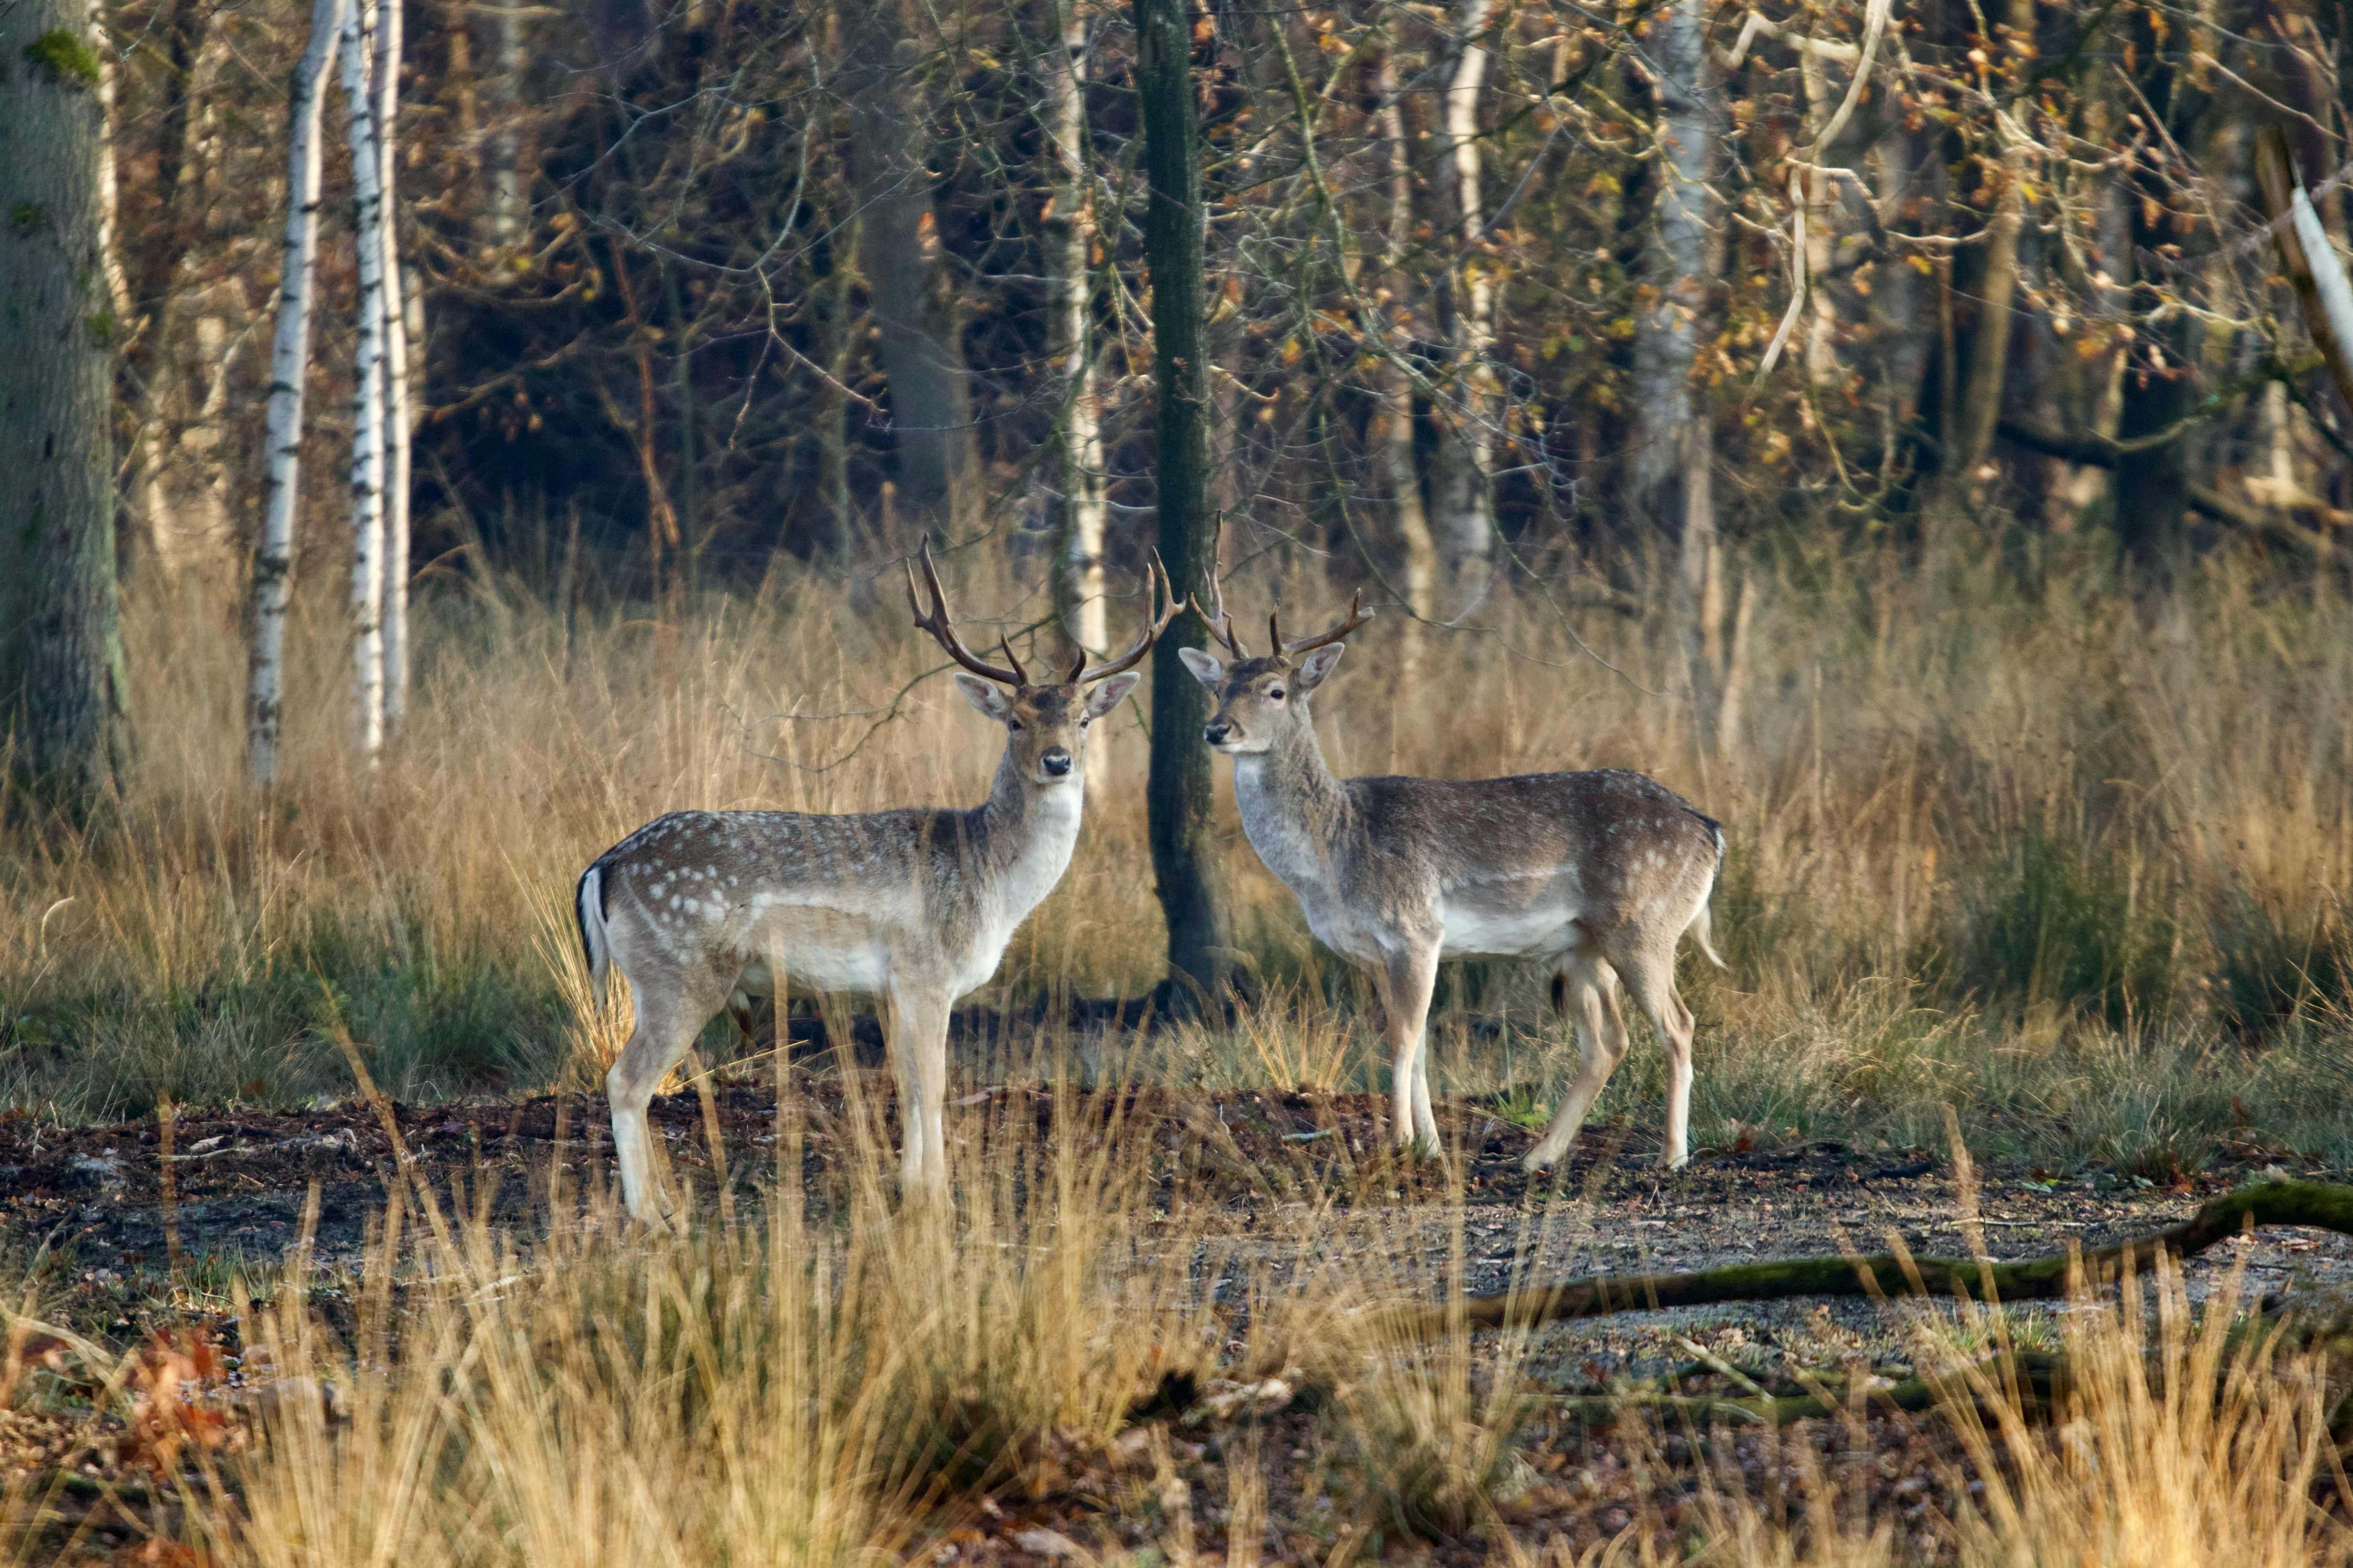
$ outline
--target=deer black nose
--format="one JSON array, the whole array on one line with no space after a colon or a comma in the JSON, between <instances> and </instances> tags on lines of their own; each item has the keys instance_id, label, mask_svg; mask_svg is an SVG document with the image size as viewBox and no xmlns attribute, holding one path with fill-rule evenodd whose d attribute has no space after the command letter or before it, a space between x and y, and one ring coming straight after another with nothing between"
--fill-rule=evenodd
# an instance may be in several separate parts
<instances>
[{"instance_id":1,"label":"deer black nose","mask_svg":"<svg viewBox=\"0 0 2353 1568\"><path fill-rule=\"evenodd\" d=\"M1232 731L1232 724L1222 721L1210 722L1205 729L1205 740L1211 745L1221 744L1228 741Z\"/></svg>"},{"instance_id":2,"label":"deer black nose","mask_svg":"<svg viewBox=\"0 0 2353 1568\"><path fill-rule=\"evenodd\" d=\"M1045 752L1040 758L1041 764L1047 773L1055 776L1067 775L1071 770L1073 763L1071 754L1064 748L1055 747Z\"/></svg>"}]
</instances>

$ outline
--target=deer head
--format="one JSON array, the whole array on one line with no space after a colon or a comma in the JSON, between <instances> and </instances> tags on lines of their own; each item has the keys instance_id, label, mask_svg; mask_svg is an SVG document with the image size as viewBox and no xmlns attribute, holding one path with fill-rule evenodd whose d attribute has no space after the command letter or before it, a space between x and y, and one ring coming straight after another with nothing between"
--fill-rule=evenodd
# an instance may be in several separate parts
<instances>
[{"instance_id":1,"label":"deer head","mask_svg":"<svg viewBox=\"0 0 2353 1568\"><path fill-rule=\"evenodd\" d=\"M1082 763L1089 728L1127 697L1140 678L1132 671L1181 610L1155 555L1145 570L1146 623L1126 651L1105 664L1092 665L1082 647L1060 681L1033 682L1006 640L999 645L1007 665L989 665L970 653L955 631L925 538L918 558L933 607L926 613L918 599L914 568L908 567L908 595L916 626L931 634L963 669L952 678L976 708L1006 726L1008 735L1008 754L1019 776L1034 785L1050 786L1084 776ZM1151 614L1165 597L1166 608L1155 618Z\"/></svg>"},{"instance_id":2,"label":"deer head","mask_svg":"<svg viewBox=\"0 0 2353 1568\"><path fill-rule=\"evenodd\" d=\"M1187 601L1231 658L1229 664L1205 649L1184 648L1178 651L1187 669L1217 697L1218 706L1203 733L1212 749L1235 755L1266 752L1286 728L1307 725L1309 718L1304 699L1329 675L1345 647L1340 639L1371 618L1357 594L1345 618L1329 629L1303 638L1285 641L1279 625L1279 609L1269 612L1270 654L1256 658L1249 655L1225 606L1217 556L1223 526L1220 513L1208 574L1209 610L1189 597Z\"/></svg>"}]
</instances>

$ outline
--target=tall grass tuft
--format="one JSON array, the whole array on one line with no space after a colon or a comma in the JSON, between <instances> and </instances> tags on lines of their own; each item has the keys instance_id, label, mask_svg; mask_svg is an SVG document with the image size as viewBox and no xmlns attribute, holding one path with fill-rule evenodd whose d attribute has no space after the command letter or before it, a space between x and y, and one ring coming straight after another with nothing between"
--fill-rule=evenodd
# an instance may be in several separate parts
<instances>
[{"instance_id":1,"label":"tall grass tuft","mask_svg":"<svg viewBox=\"0 0 2353 1568\"><path fill-rule=\"evenodd\" d=\"M1429 690L1396 690L1392 620L1373 622L1316 698L1319 730L1337 771L1466 776L1609 765L1649 771L1724 821L1731 847L1715 924L1733 972L1687 972L1703 1025L1702 1121L1893 1132L1958 1095L1975 1125L2039 1123L2072 1149L2091 1148L2052 1102L2097 1100L2089 1074L2155 1071L2098 1043L2121 1035L2170 1062L2242 1039L2285 1059L2224 1068L2250 1109L2341 1054L2353 850L2353 606L2329 588L2282 588L2253 557L2209 555L2159 637L2094 566L2071 575L2063 552L2031 600L1989 563L1959 555L1933 574L1889 552L1818 550L1793 538L1733 564L1757 584L1737 717L1721 736L1695 736L1671 627L1621 617L1560 620L1543 597L1499 593L1480 610L1485 635L1442 638L1428 651ZM185 595L134 592L125 611L141 759L121 799L89 824L60 820L0 782L0 1100L71 1119L142 1115L158 1100L297 1103L343 1083L323 1027L332 994L394 1094L411 1100L585 1081L611 1047L568 970L570 882L593 855L659 812L685 806L844 811L981 798L1002 738L951 692L884 592L780 560L766 577L665 615L590 595L559 610L492 576L421 605L412 718L377 771L347 754L341 607L329 594L299 607L283 784L265 802L242 779L244 658L232 617ZM1145 837L1145 714L1128 710L1097 729L1111 759L1071 868L977 1001L1002 1010L1150 992L1164 972ZM1240 960L1295 1022L1196 1044L1190 1082L1371 1086L1381 1075L1366 990L1317 947L1221 804L1219 847ZM1459 1087L1559 1079L1561 1032L1543 1014L1544 974L1492 965L1451 977L1440 1070ZM1042 568L972 550L942 563L976 637L1027 613ZM1639 1047L1601 1114L1656 1099L1655 1052ZM1303 605L1339 598L1337 584L1269 566L1261 589ZM2285 1100L2305 1148L2345 1148L2348 1125ZM1875 990L1912 1022L1842 1040Z\"/></svg>"}]
</instances>

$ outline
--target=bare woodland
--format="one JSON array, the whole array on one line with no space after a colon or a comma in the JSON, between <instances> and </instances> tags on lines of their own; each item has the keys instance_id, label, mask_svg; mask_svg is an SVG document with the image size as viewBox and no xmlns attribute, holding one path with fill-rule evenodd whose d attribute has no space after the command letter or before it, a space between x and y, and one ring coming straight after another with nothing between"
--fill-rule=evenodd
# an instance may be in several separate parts
<instances>
[{"instance_id":1,"label":"bare woodland","mask_svg":"<svg viewBox=\"0 0 2353 1568\"><path fill-rule=\"evenodd\" d=\"M113 369L111 417L74 416L112 455L111 496L74 498L73 590L37 595L81 631L11 639L21 708L80 760L122 752L111 577L212 596L253 641L250 773L275 777L289 595L348 583L352 747L371 761L396 738L410 685L409 600L515 572L550 604L617 594L667 620L786 561L860 583L930 533L993 552L1037 592L1011 628L1103 648L1106 595L1130 596L1155 544L1184 591L1204 581L1211 512L1232 513L1240 560L1304 560L1403 618L1401 675L1493 658L1495 595L1532 594L1569 632L1592 614L1663 615L1679 648L1672 689L1703 759L1741 717L1743 628L1778 540L1895 543L1936 588L1952 562L1993 557L2031 594L2052 542L2106 541L2116 594L2167 596L2216 549L2253 549L2292 578L2343 570L2349 431L2319 322L2342 289L2345 26L2338 9L1860 3L1768 13L1672 3L1607 10L1489 0L1299 11L1079 5L424 5L163 0L63 19L11 68L61 114L11 109L11 161L74 182L84 216L80 360ZM1229 941L1206 832L1208 759L1155 745L1153 857L1177 971L1208 974ZM64 236L62 201L17 200L12 267ZM1199 695L1173 663L1152 693L1173 734L1198 724ZM52 385L37 354L8 365L10 407ZM25 741L32 774L109 773ZM81 674L44 673L70 644Z\"/></svg>"},{"instance_id":2,"label":"bare woodland","mask_svg":"<svg viewBox=\"0 0 2353 1568\"><path fill-rule=\"evenodd\" d=\"M1185 13L1205 201L1203 414L1211 500L1247 520L1251 550L1288 542L1329 553L1331 574L1438 626L1474 625L1492 579L1552 584L1566 608L1684 583L1704 649L1718 647L1739 595L1723 546L1788 527L1964 534L2012 552L2035 536L2105 528L2138 580L2161 583L2224 534L2332 563L2346 508L2342 419L2269 237L2253 168L2258 127L2284 126L2326 230L2343 238L2337 11L1949 4L1745 12L1681 4L1609 11L1465 0L1454 5ZM1133 593L1165 456L1153 440L1155 297L1143 263L1150 87L1127 8L604 5L563 12L497 4L413 18L384 153L401 278L358 244L380 176L327 133L307 499L296 543L325 562L350 552L341 453L388 433L346 414L353 377L379 374L384 321L408 325L415 573L595 552L654 600L744 580L776 549L854 569L904 552L924 529L1061 561L1057 610L1098 645L1102 592ZM108 12L92 41L110 67L125 570L248 581L262 534L264 414L286 195L288 87L311 20L286 5L174 3Z\"/></svg>"},{"instance_id":3,"label":"bare woodland","mask_svg":"<svg viewBox=\"0 0 2353 1568\"><path fill-rule=\"evenodd\" d=\"M1716 1555L1725 1562L2348 1562L2347 1342L2266 1337L2273 1305L2353 1259L2337 1181L2353 1169L2353 2L1466 0L1253 8L1179 1L644 0L16 0L0 17L0 1561L762 1562L1459 1563ZM1568 1030L1530 965L1430 960L1421 1115L1443 1158L1398 1159L1397 1009L1315 942L1205 744L1198 616L1166 626L1146 689L1112 691L1083 749L1085 826L977 988L937 1005L927 1130L956 1223L905 1224L882 1153L905 1137L853 998L738 995L635 1100L628 1156L676 1184L680 1237L624 1235L597 1085L655 990L603 997L572 879L620 834L670 810L867 813L973 804L1008 739L955 699L938 661L1068 670L1223 574L1234 603L1350 640L1293 737L1339 776L1647 773L1723 827L1709 899L1724 971L1688 963L1685 1037L1570 1085ZM1696 1304L1854 1288L1850 1239L1915 1271L2054 1295L2065 1258L2174 1224L2207 1263L2064 1318L1775 1308L1612 1327L1614 1282ZM910 626L902 570L926 542L954 598L964 658ZM1558 1106L1584 1131L1525 1168ZM1739 1419L1738 1443L1701 1453L1692 1422Z\"/></svg>"}]
</instances>

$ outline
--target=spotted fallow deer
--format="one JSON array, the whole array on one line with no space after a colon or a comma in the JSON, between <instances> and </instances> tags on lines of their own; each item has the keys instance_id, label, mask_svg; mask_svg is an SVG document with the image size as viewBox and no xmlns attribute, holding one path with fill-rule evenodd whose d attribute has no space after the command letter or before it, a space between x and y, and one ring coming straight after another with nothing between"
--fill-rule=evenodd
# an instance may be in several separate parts
<instances>
[{"instance_id":1,"label":"spotted fallow deer","mask_svg":"<svg viewBox=\"0 0 2353 1568\"><path fill-rule=\"evenodd\" d=\"M786 983L807 992L872 995L879 1003L900 1099L902 1185L910 1199L938 1197L947 1185L942 1112L946 1090L946 1033L953 1002L990 978L1016 930L1064 875L1080 830L1088 730L1126 697L1139 678L1131 672L1179 611L1164 573L1146 567L1145 613L1168 601L1118 658L1092 667L1082 649L1060 679L1034 684L1007 643L1003 668L976 658L955 632L926 542L919 556L932 608L921 608L911 567L907 593L917 621L964 670L952 677L972 704L1007 728L1007 745L987 799L975 809L911 808L855 815L685 811L659 817L602 854L579 879L575 909L593 978L617 968L631 984L636 1026L607 1079L624 1200L632 1216L659 1226L667 1201L654 1178L646 1112L654 1089L730 998L779 994Z\"/></svg>"},{"instance_id":2,"label":"spotted fallow deer","mask_svg":"<svg viewBox=\"0 0 2353 1568\"><path fill-rule=\"evenodd\" d=\"M1235 631L1213 567L1208 611L1193 603L1231 659L1183 648L1185 665L1218 699L1204 738L1234 760L1235 794L1247 837L1262 861L1298 898L1314 935L1369 974L1382 1003L1394 1066L1393 1131L1398 1144L1435 1152L1439 1136L1430 1101L1424 1032L1439 963L1449 957L1507 958L1554 966L1553 1006L1572 1017L1582 1038L1582 1069L1544 1136L1524 1160L1531 1172L1560 1163L1628 1042L1616 993L1621 979L1656 1026L1672 1061L1664 1159L1672 1166L1686 1162L1693 1018L1673 984L1676 943L1690 930L1711 962L1708 903L1724 854L1720 826L1662 784L1632 771L1589 771L1464 781L1401 777L1335 778L1314 733L1308 699L1336 666L1345 636L1370 617L1356 603L1342 624L1318 635L1287 642L1271 614L1269 655L1251 658Z\"/></svg>"}]
</instances>

